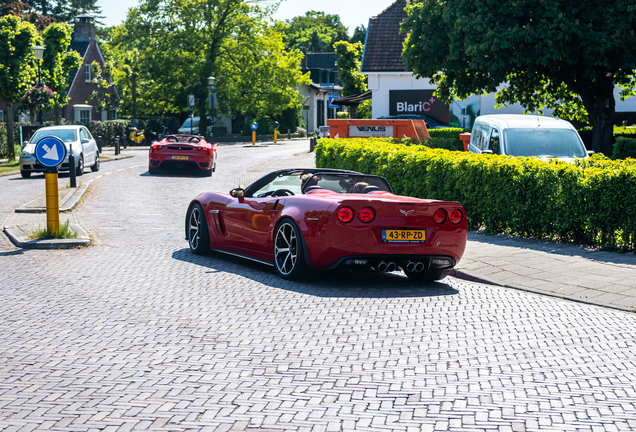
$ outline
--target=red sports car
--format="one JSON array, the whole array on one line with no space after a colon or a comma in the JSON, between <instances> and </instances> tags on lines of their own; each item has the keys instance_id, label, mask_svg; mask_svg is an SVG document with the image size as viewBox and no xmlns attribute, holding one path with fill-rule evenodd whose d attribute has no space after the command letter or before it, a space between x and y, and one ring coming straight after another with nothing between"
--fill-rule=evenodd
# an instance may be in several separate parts
<instances>
[{"instance_id":1,"label":"red sports car","mask_svg":"<svg viewBox=\"0 0 636 432\"><path fill-rule=\"evenodd\" d=\"M467 240L467 221L465 211L459 203L415 198L395 195L387 181L382 177L341 170L315 169L286 169L269 173L246 188L232 189L229 194L207 192L200 195L191 202L185 220L185 233L192 253L203 254L212 250L240 256L274 266L278 274L284 279L300 279L311 269L357 268L381 272L389 272L401 269L411 280L422 281L440 280L447 276L463 255Z\"/></svg>"},{"instance_id":2,"label":"red sports car","mask_svg":"<svg viewBox=\"0 0 636 432\"><path fill-rule=\"evenodd\" d=\"M216 144L212 144L205 141L204 137L195 135L169 135L161 141L155 141L151 146L149 152L149 174L157 174L162 170L170 167L177 168L191 168L199 171L206 176L211 176L216 168L216 161L217 155Z\"/></svg>"}]
</instances>

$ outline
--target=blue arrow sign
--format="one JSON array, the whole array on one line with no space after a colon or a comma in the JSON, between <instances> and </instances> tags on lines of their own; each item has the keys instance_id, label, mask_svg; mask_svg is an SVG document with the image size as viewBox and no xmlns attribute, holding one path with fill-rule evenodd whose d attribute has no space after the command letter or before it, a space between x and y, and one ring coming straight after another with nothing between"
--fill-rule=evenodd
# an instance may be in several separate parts
<instances>
[{"instance_id":1,"label":"blue arrow sign","mask_svg":"<svg viewBox=\"0 0 636 432\"><path fill-rule=\"evenodd\" d=\"M57 167L65 160L67 153L67 148L62 140L53 136L48 136L43 138L36 144L35 151L35 155L39 163L45 167L50 168Z\"/></svg>"},{"instance_id":2,"label":"blue arrow sign","mask_svg":"<svg viewBox=\"0 0 636 432\"><path fill-rule=\"evenodd\" d=\"M256 131L258 127L258 126L256 122L252 122L250 126L251 130Z\"/></svg>"}]
</instances>

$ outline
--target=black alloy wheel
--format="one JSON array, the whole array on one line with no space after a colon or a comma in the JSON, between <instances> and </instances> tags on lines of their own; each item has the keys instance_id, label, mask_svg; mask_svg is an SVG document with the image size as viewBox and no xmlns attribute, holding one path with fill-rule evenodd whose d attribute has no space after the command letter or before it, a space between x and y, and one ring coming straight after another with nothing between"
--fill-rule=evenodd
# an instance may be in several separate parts
<instances>
[{"instance_id":1,"label":"black alloy wheel","mask_svg":"<svg viewBox=\"0 0 636 432\"><path fill-rule=\"evenodd\" d=\"M82 154L79 155L76 171L76 176L82 176L84 173L84 159Z\"/></svg>"},{"instance_id":2,"label":"black alloy wheel","mask_svg":"<svg viewBox=\"0 0 636 432\"><path fill-rule=\"evenodd\" d=\"M200 204L194 204L189 210L186 219L186 226L190 250L194 253L199 255L208 253L210 250L210 242L207 221L203 209Z\"/></svg>"}]
</instances>

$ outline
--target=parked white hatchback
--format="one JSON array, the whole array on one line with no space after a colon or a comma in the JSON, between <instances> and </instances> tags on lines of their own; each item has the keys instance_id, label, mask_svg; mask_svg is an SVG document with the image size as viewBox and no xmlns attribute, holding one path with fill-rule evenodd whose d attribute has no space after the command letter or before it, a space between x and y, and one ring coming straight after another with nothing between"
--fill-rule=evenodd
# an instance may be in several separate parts
<instances>
[{"instance_id":1,"label":"parked white hatchback","mask_svg":"<svg viewBox=\"0 0 636 432\"><path fill-rule=\"evenodd\" d=\"M537 157L543 159L558 158L559 160L570 161L576 158L586 158L594 152L587 151L582 140L574 127L569 122L555 118L535 115L524 115L503 114L480 116L476 118L471 132L469 152L485 154L496 154L529 157Z\"/></svg>"},{"instance_id":2,"label":"parked white hatchback","mask_svg":"<svg viewBox=\"0 0 636 432\"><path fill-rule=\"evenodd\" d=\"M36 144L43 138L49 136L54 136L61 139L65 144L67 148L67 156L58 169L59 172L69 171L69 158L71 147L73 151L75 173L79 176L83 174L85 167L90 167L93 172L99 171L100 166L99 153L97 143L85 126L79 125L70 125L66 126L58 126L44 127L36 131L27 143L23 143L23 147L20 156L20 171L23 178L28 178L33 173L41 173L46 170L37 160L34 154Z\"/></svg>"}]
</instances>

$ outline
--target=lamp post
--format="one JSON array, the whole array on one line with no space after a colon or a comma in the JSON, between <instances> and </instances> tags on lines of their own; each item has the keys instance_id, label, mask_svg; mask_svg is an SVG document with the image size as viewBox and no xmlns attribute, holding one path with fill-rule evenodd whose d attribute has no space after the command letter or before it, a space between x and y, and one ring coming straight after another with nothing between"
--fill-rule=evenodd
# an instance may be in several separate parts
<instances>
[{"instance_id":1,"label":"lamp post","mask_svg":"<svg viewBox=\"0 0 636 432\"><path fill-rule=\"evenodd\" d=\"M209 102L208 107L211 113L212 125L212 129L213 131L214 113L214 109L216 109L216 90L214 86L215 81L215 77L210 76L207 79L209 86Z\"/></svg>"},{"instance_id":2,"label":"lamp post","mask_svg":"<svg viewBox=\"0 0 636 432\"><path fill-rule=\"evenodd\" d=\"M38 62L38 82L37 87L41 88L43 87L43 83L41 81L41 62L43 57L43 53L45 49L45 47L39 45L32 48L32 51L35 58ZM43 120L42 109L41 111L40 109L40 115L42 122Z\"/></svg>"}]
</instances>

